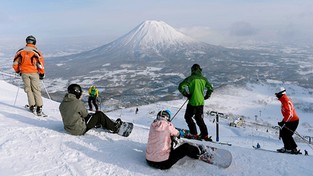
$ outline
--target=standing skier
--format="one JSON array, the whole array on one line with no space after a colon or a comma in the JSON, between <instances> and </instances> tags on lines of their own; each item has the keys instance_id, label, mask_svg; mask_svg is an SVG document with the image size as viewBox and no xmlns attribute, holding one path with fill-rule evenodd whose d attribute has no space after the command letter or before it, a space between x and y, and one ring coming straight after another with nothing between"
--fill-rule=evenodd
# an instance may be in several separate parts
<instances>
[{"instance_id":1,"label":"standing skier","mask_svg":"<svg viewBox=\"0 0 313 176\"><path fill-rule=\"evenodd\" d=\"M300 150L297 150L297 145L294 140L292 136L296 130L298 126L299 122L299 118L297 115L292 102L288 97L286 94L286 89L282 87L277 93L275 93L276 96L281 103L281 110L283 117L282 121L277 123L281 128L280 135L282 139L284 144L283 148L276 150L279 152L283 152L281 153L287 152L291 153L296 154L300 152Z\"/></svg>"},{"instance_id":2,"label":"standing skier","mask_svg":"<svg viewBox=\"0 0 313 176\"><path fill-rule=\"evenodd\" d=\"M116 122L113 121L101 111L95 112L97 113L89 114L82 101L81 102L82 91L81 87L77 84L71 84L68 88L68 92L65 96L59 107L60 112L63 120L64 128L67 132L73 135L83 135L89 130L96 127L101 126L115 133L117 133L122 123L121 119L117 118Z\"/></svg>"},{"instance_id":3,"label":"standing skier","mask_svg":"<svg viewBox=\"0 0 313 176\"><path fill-rule=\"evenodd\" d=\"M93 110L92 105L92 103L95 107L96 111L98 111L97 99L98 95L98 89L93 85L89 88L88 93L89 95L88 100L89 110L91 111Z\"/></svg>"},{"instance_id":4,"label":"standing skier","mask_svg":"<svg viewBox=\"0 0 313 176\"><path fill-rule=\"evenodd\" d=\"M205 153L204 147L199 147L192 145L188 143L184 143L180 145L174 149L172 145L174 141L173 137L179 137L179 132L170 121L171 117L171 114L169 110L165 110L161 111L157 114L157 118L153 122L150 127L149 136L146 151L146 160L149 165L156 168L163 169L168 169L174 165L177 161L186 156L196 159L198 159L201 154Z\"/></svg>"},{"instance_id":5,"label":"standing skier","mask_svg":"<svg viewBox=\"0 0 313 176\"><path fill-rule=\"evenodd\" d=\"M200 135L202 139L211 141L210 140L212 139L208 136L208 131L205 123L203 117L204 119L203 114L204 100L208 99L213 91L213 87L208 81L202 74L202 70L201 68L198 64L194 64L191 68L191 75L185 79L179 84L178 89L182 94L183 96L187 97L189 101L187 107L185 114L185 119L188 126L191 134L196 136L198 135L196 126L192 118L194 117L196 122L199 127L201 133ZM207 89L205 95L204 94L205 89Z\"/></svg>"},{"instance_id":6,"label":"standing skier","mask_svg":"<svg viewBox=\"0 0 313 176\"><path fill-rule=\"evenodd\" d=\"M13 68L16 73L20 74L24 83L24 91L26 92L28 99L29 110L34 113L36 112L38 116L42 116L42 109L43 103L41 95L41 91L40 80L44 79L44 72L45 74L44 65L44 58L42 54L36 47L36 38L33 36L28 36L26 39L26 46L23 48L17 51L13 61Z\"/></svg>"}]
</instances>

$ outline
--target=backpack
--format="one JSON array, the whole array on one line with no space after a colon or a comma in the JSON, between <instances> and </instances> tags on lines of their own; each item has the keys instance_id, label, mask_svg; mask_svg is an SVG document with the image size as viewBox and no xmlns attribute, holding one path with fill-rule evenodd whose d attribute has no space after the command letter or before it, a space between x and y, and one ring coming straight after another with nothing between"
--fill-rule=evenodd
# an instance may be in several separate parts
<instances>
[{"instance_id":1,"label":"backpack","mask_svg":"<svg viewBox=\"0 0 313 176\"><path fill-rule=\"evenodd\" d=\"M96 89L94 88L92 88L90 94L91 97L96 97Z\"/></svg>"}]
</instances>

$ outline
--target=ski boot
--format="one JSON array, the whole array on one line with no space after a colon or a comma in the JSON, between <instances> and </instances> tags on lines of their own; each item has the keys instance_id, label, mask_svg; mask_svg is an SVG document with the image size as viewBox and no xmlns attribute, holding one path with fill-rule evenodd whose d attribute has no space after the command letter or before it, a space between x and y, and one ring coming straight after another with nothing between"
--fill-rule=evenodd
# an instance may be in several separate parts
<instances>
[{"instance_id":1,"label":"ski boot","mask_svg":"<svg viewBox=\"0 0 313 176\"><path fill-rule=\"evenodd\" d=\"M36 108L36 106L35 105L31 105L29 108L30 111L35 114Z\"/></svg>"},{"instance_id":2,"label":"ski boot","mask_svg":"<svg viewBox=\"0 0 313 176\"><path fill-rule=\"evenodd\" d=\"M37 116L42 116L42 106L38 106L36 110Z\"/></svg>"}]
</instances>

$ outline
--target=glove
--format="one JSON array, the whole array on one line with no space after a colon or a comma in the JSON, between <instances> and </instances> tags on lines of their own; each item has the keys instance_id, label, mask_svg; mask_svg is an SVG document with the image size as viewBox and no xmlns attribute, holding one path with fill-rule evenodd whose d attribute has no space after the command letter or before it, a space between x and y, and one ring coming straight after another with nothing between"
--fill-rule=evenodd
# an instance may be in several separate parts
<instances>
[{"instance_id":1,"label":"glove","mask_svg":"<svg viewBox=\"0 0 313 176\"><path fill-rule=\"evenodd\" d=\"M281 127L286 123L283 121L280 122L278 122L278 125Z\"/></svg>"},{"instance_id":2,"label":"glove","mask_svg":"<svg viewBox=\"0 0 313 176\"><path fill-rule=\"evenodd\" d=\"M204 97L205 101L206 100L210 98L210 95L206 94Z\"/></svg>"},{"instance_id":3,"label":"glove","mask_svg":"<svg viewBox=\"0 0 313 176\"><path fill-rule=\"evenodd\" d=\"M42 80L44 79L45 75L43 74L39 74L39 79Z\"/></svg>"},{"instance_id":4,"label":"glove","mask_svg":"<svg viewBox=\"0 0 313 176\"><path fill-rule=\"evenodd\" d=\"M18 75L21 76L23 74L19 71L15 73Z\"/></svg>"},{"instance_id":5,"label":"glove","mask_svg":"<svg viewBox=\"0 0 313 176\"><path fill-rule=\"evenodd\" d=\"M179 138L181 136L185 136L185 133L181 130L179 131L180 133Z\"/></svg>"},{"instance_id":6,"label":"glove","mask_svg":"<svg viewBox=\"0 0 313 176\"><path fill-rule=\"evenodd\" d=\"M188 101L191 97L191 95L185 92L183 95L183 96L187 97Z\"/></svg>"}]
</instances>

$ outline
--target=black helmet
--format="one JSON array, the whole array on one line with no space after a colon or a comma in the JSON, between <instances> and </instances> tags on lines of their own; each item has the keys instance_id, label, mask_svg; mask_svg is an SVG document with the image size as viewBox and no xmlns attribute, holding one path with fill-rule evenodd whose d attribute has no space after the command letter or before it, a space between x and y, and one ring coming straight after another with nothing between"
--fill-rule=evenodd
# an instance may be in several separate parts
<instances>
[{"instance_id":1,"label":"black helmet","mask_svg":"<svg viewBox=\"0 0 313 176\"><path fill-rule=\"evenodd\" d=\"M26 43L29 44L34 44L35 46L36 42L36 38L33 36L31 35L26 38Z\"/></svg>"},{"instance_id":2,"label":"black helmet","mask_svg":"<svg viewBox=\"0 0 313 176\"><path fill-rule=\"evenodd\" d=\"M202 71L201 67L199 66L201 65L195 64L191 67L191 72L193 72L197 70Z\"/></svg>"},{"instance_id":3,"label":"black helmet","mask_svg":"<svg viewBox=\"0 0 313 176\"><path fill-rule=\"evenodd\" d=\"M71 84L68 88L68 93L71 93L77 96L76 97L78 100L80 98L82 94L82 90L80 86L77 84Z\"/></svg>"},{"instance_id":4,"label":"black helmet","mask_svg":"<svg viewBox=\"0 0 313 176\"><path fill-rule=\"evenodd\" d=\"M169 110L164 110L160 111L157 115L157 120L165 120L170 122L171 118L171 111Z\"/></svg>"}]
</instances>

